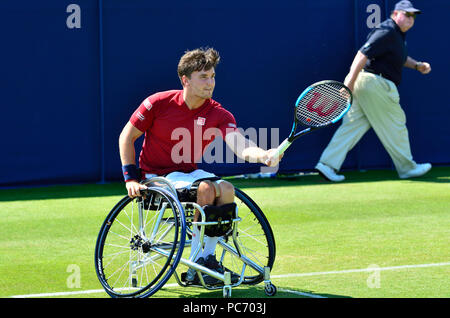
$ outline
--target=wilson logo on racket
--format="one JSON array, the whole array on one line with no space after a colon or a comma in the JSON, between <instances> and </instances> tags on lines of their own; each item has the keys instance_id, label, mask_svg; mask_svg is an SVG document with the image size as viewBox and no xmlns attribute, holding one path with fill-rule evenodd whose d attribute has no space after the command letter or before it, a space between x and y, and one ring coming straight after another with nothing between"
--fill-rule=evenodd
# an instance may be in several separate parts
<instances>
[{"instance_id":1,"label":"wilson logo on racket","mask_svg":"<svg viewBox=\"0 0 450 318\"><path fill-rule=\"evenodd\" d=\"M318 129L325 127L336 122L342 118L351 106L353 99L352 92L342 83L337 81L327 80L315 83L311 85L302 92L295 103L294 116L294 123L288 137L277 148L266 162L269 162L271 158L281 155L292 143L296 139ZM296 131L299 124L302 124L308 128L296 133ZM316 113L318 116L311 114Z\"/></svg>"},{"instance_id":2,"label":"wilson logo on racket","mask_svg":"<svg viewBox=\"0 0 450 318\"><path fill-rule=\"evenodd\" d=\"M336 110L339 106L339 102L335 101L334 102L332 107L329 107L325 112L324 109L330 104L330 100L325 96L321 96L323 95L318 92L313 92L313 96L309 102L307 104L307 108L309 111L317 113L320 117L326 117L328 116ZM321 97L322 97L321 102L319 105L315 107Z\"/></svg>"}]
</instances>

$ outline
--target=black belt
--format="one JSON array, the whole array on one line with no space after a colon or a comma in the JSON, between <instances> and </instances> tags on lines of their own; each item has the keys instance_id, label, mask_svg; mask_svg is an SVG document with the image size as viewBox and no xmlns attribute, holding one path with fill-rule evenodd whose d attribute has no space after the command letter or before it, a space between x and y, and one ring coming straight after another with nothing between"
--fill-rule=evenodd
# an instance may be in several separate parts
<instances>
[{"instance_id":1,"label":"black belt","mask_svg":"<svg viewBox=\"0 0 450 318\"><path fill-rule=\"evenodd\" d=\"M398 87L398 84L397 84L391 79L383 75L382 73L378 72L368 69L363 69L364 72L367 72L372 74L377 75L383 78L384 79L388 80L392 82Z\"/></svg>"},{"instance_id":2,"label":"black belt","mask_svg":"<svg viewBox=\"0 0 450 318\"><path fill-rule=\"evenodd\" d=\"M384 78L386 78L382 73L374 71L374 70L367 69L363 69L364 71L370 73L380 76Z\"/></svg>"}]
</instances>

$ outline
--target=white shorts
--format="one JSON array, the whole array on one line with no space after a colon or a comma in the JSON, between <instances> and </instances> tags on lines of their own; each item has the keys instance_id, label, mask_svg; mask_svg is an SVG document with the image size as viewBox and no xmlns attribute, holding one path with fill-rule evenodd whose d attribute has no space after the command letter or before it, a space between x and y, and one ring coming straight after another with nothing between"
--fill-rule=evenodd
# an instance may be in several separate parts
<instances>
[{"instance_id":1,"label":"white shorts","mask_svg":"<svg viewBox=\"0 0 450 318\"><path fill-rule=\"evenodd\" d=\"M202 179L209 178L213 178L217 177L215 174L207 172L201 169L198 169L190 173L175 172L170 173L164 177L173 184L176 189L180 189L184 188L189 189L195 181ZM146 174L145 177L147 179L158 176L155 174Z\"/></svg>"}]
</instances>

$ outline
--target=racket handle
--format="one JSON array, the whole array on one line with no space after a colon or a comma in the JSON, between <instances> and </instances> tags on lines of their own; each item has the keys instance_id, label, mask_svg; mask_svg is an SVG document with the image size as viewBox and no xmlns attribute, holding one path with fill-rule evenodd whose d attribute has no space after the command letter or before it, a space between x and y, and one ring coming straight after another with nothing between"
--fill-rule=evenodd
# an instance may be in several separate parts
<instances>
[{"instance_id":1,"label":"racket handle","mask_svg":"<svg viewBox=\"0 0 450 318\"><path fill-rule=\"evenodd\" d=\"M272 157L273 158L279 156L284 153L287 148L293 143L289 141L287 137L279 146L278 146Z\"/></svg>"}]
</instances>

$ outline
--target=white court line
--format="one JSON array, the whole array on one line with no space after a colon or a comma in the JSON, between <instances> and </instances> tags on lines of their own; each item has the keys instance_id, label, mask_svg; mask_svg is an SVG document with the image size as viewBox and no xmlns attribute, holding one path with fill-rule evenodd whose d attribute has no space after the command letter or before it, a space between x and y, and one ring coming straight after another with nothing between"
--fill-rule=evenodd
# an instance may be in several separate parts
<instances>
[{"instance_id":1,"label":"white court line","mask_svg":"<svg viewBox=\"0 0 450 318\"><path fill-rule=\"evenodd\" d=\"M99 293L103 293L106 291L103 289L99 289L97 290L76 291L72 292L64 292L46 293L36 294L20 295L16 295L10 297L12 298L30 298L47 297L68 296L74 295L91 294Z\"/></svg>"},{"instance_id":2,"label":"white court line","mask_svg":"<svg viewBox=\"0 0 450 318\"><path fill-rule=\"evenodd\" d=\"M319 295L312 294L303 292L296 291L280 288L277 290L281 291L294 294L311 298L327 298L327 297Z\"/></svg>"},{"instance_id":3,"label":"white court line","mask_svg":"<svg viewBox=\"0 0 450 318\"><path fill-rule=\"evenodd\" d=\"M414 265L407 265L387 267L370 267L363 269L356 269L337 271L318 272L306 273L294 273L290 274L278 275L270 276L273 278L283 278L294 277L315 276L319 275L340 274L350 273L363 272L367 272L382 271L402 269L415 268L437 267L442 266L450 266L450 261L445 263L420 264Z\"/></svg>"},{"instance_id":4,"label":"white court line","mask_svg":"<svg viewBox=\"0 0 450 318\"><path fill-rule=\"evenodd\" d=\"M407 265L387 267L370 267L363 269L356 269L336 271L319 272L303 273L294 273L290 274L274 275L270 278L285 278L296 277L315 276L337 274L364 272L384 271L393 270L397 270L413 268L424 268L431 267L450 266L450 262L445 262L443 263L420 264L414 265ZM104 289L98 289L96 290L90 290L80 291L66 292L44 293L38 294L16 295L10 297L12 298L29 298L48 297L67 296L100 293L105 293ZM304 296L315 298L327 298L322 296L306 293L284 289L278 289L281 291L288 292ZM174 287L179 286L178 284L168 284L163 287Z\"/></svg>"}]
</instances>

